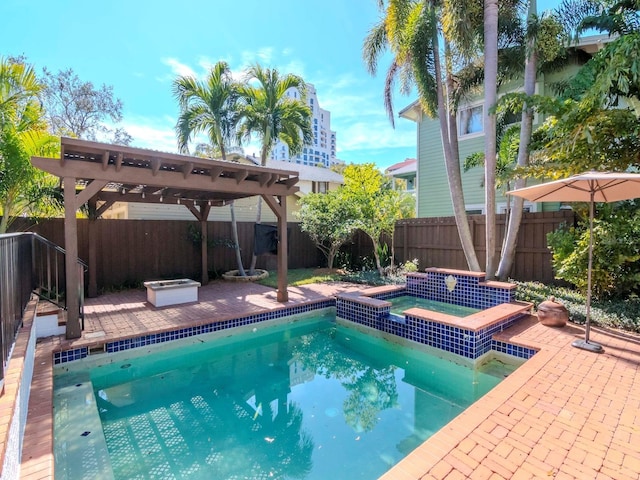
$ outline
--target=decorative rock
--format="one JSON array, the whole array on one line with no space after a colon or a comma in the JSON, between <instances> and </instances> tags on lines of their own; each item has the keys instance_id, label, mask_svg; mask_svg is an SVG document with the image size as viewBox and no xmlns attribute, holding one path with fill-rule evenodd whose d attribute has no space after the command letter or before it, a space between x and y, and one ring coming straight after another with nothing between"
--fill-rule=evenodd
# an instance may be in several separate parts
<instances>
[{"instance_id":1,"label":"decorative rock","mask_svg":"<svg viewBox=\"0 0 640 480\"><path fill-rule=\"evenodd\" d=\"M538 308L538 319L543 325L551 327L562 327L566 325L569 317L567 308L560 303L555 301L555 297L551 296L548 301L541 302Z\"/></svg>"}]
</instances>

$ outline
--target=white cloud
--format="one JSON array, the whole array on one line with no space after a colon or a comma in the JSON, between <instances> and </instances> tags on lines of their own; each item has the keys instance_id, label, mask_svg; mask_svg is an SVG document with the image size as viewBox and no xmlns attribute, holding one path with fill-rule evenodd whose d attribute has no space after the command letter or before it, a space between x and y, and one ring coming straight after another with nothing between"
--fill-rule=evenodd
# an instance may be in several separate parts
<instances>
[{"instance_id":1,"label":"white cloud","mask_svg":"<svg viewBox=\"0 0 640 480\"><path fill-rule=\"evenodd\" d=\"M186 76L190 76L195 77L197 76L194 70L189 66L181 62L174 58L165 58L161 59L162 63L171 67L171 70L174 75Z\"/></svg>"},{"instance_id":2,"label":"white cloud","mask_svg":"<svg viewBox=\"0 0 640 480\"><path fill-rule=\"evenodd\" d=\"M174 128L175 120L168 116L160 118L153 118L136 116L132 116L124 119L120 126L126 130L133 138L132 146L151 149L171 153L177 153L177 143Z\"/></svg>"},{"instance_id":3,"label":"white cloud","mask_svg":"<svg viewBox=\"0 0 640 480\"><path fill-rule=\"evenodd\" d=\"M293 60L282 66L276 67L279 72L283 75L290 74L298 75L304 79L305 77L305 67L303 62L298 60Z\"/></svg>"},{"instance_id":4,"label":"white cloud","mask_svg":"<svg viewBox=\"0 0 640 480\"><path fill-rule=\"evenodd\" d=\"M241 55L241 61L242 63L240 67L244 70L246 67L255 63L259 63L267 67L272 62L273 54L273 47L264 47L256 51L243 51Z\"/></svg>"}]
</instances>

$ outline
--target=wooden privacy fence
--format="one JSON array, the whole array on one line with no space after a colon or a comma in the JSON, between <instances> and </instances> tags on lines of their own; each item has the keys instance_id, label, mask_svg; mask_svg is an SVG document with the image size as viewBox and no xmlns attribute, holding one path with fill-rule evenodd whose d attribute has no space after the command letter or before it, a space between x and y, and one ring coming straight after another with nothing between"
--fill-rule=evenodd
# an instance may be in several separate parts
<instances>
[{"instance_id":1,"label":"wooden privacy fence","mask_svg":"<svg viewBox=\"0 0 640 480\"><path fill-rule=\"evenodd\" d=\"M200 279L200 243L191 239L190 231L199 232L199 222L171 220L114 220L98 219L96 223L96 263L98 288L135 285L145 280L188 277ZM431 266L467 270L466 263L453 217L405 219L398 222L395 229L395 251L396 263L418 259L420 270ZM563 223L573 224L575 220L573 211L526 213L520 229L515 264L511 276L518 280L533 280L549 283L554 281L550 253L547 247L546 235ZM326 265L326 260L297 223L289 223L289 268L312 268ZM237 268L233 249L218 244L232 239L230 222L208 222L208 237L213 244L209 248L209 271L222 272ZM12 230L31 230L64 248L64 230L63 219L52 219L34 223L20 218L12 225ZM468 216L480 264L484 266L485 248L485 218L481 215ZM244 265L249 266L254 239L254 224L250 222L239 222L238 231ZM353 260L372 256L372 242L360 231L344 249ZM89 256L88 233L88 220L81 218L78 222L79 257L87 262ZM258 256L257 268L276 269L276 255ZM504 232L505 215L498 215L497 222L499 235L498 248Z\"/></svg>"},{"instance_id":2,"label":"wooden privacy fence","mask_svg":"<svg viewBox=\"0 0 640 480\"><path fill-rule=\"evenodd\" d=\"M147 280L186 277L200 279L200 240L194 241L191 232L199 232L199 222L172 220L116 220L100 219L95 222L96 234L96 253L97 285L99 289L117 286L132 286ZM223 272L237 268L234 250L219 243L231 242L231 222L208 222L208 237L210 241L208 261L209 271ZM299 224L289 223L289 268L317 267L325 264L324 258L306 234L300 231ZM19 218L12 226L12 230L31 230L64 248L64 219L52 219L33 223ZM238 233L245 268L249 267L254 241L254 222L238 222ZM89 220L78 219L78 238L79 258L86 261L89 256L88 233ZM277 266L275 255L266 254L258 257L257 268L274 270Z\"/></svg>"},{"instance_id":3,"label":"wooden privacy fence","mask_svg":"<svg viewBox=\"0 0 640 480\"><path fill-rule=\"evenodd\" d=\"M397 262L418 259L420 270L430 266L467 270L467 265L459 238L454 217L409 219L397 222L395 230L395 253ZM572 210L552 212L525 213L519 232L514 267L511 273L512 278L523 281L539 281L547 283L555 282L551 262L552 256L547 246L546 234L555 230L563 223L574 225L575 215ZM485 215L468 216L475 247L481 267L485 264L486 247L485 238ZM496 255L500 254L501 244L505 229L505 215L497 215L498 237Z\"/></svg>"}]
</instances>

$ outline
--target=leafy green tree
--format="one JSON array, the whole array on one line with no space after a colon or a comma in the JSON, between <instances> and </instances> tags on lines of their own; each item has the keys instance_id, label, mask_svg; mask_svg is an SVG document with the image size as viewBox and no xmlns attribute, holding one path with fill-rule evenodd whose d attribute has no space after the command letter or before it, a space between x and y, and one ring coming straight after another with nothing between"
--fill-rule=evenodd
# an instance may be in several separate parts
<instances>
[{"instance_id":1,"label":"leafy green tree","mask_svg":"<svg viewBox=\"0 0 640 480\"><path fill-rule=\"evenodd\" d=\"M597 217L594 221L594 230L592 280L592 293L596 298L615 297L627 298L631 295L640 295L640 205L634 201L615 204L600 204ZM574 284L582 293L587 291L587 275L589 236L587 207L577 209L582 215L582 221L576 226L566 226L547 235L548 242L553 255L552 261L556 277Z\"/></svg>"},{"instance_id":2,"label":"leafy green tree","mask_svg":"<svg viewBox=\"0 0 640 480\"><path fill-rule=\"evenodd\" d=\"M301 223L301 230L307 233L320 251L324 254L327 259L328 268L332 269L335 258L341 246L352 237L357 227L354 220L355 214L353 205L343 199L342 193L338 190L332 190L326 193L311 193L299 200L300 209L297 213Z\"/></svg>"},{"instance_id":3,"label":"leafy green tree","mask_svg":"<svg viewBox=\"0 0 640 480\"><path fill-rule=\"evenodd\" d=\"M640 3L636 0L624 0L616 3L587 1L563 3L564 16L573 18L572 26L578 35L589 28L617 35L588 61L573 78L563 86L560 97L545 105L545 110L549 115L543 126L535 132L532 147L537 149L530 171L534 176L558 178L588 170L624 171L640 167L640 119L637 108L640 97L640 65L637 53L640 46ZM640 288L640 246L638 242L638 207L636 202L623 202L614 205L602 204L597 205L593 234L594 238L593 270L592 274L593 294L597 297L638 295ZM577 226L561 229L548 235L556 276L572 283L582 290L586 289L586 270L589 239L589 231L583 220Z\"/></svg>"},{"instance_id":4,"label":"leafy green tree","mask_svg":"<svg viewBox=\"0 0 640 480\"><path fill-rule=\"evenodd\" d=\"M260 157L262 166L266 165L268 155L278 139L286 143L292 156L301 152L304 145L312 144L313 136L311 122L311 111L304 101L306 90L306 84L301 77L291 74L281 75L276 69L264 68L257 64L250 67L246 73L246 83L238 90L243 104L240 110L240 121L238 127L238 138L242 140L248 140L255 135L259 138L261 144ZM294 99L287 97L286 93L289 88L295 88L300 92L302 99ZM262 198L258 202L256 224L261 222ZM257 257L253 255L250 270L254 271Z\"/></svg>"},{"instance_id":5,"label":"leafy green tree","mask_svg":"<svg viewBox=\"0 0 640 480\"><path fill-rule=\"evenodd\" d=\"M55 74L44 68L42 99L52 134L60 136L69 136L97 141L100 137L108 137L109 142L122 145L129 145L132 139L130 135L121 127L111 128L104 124L106 120L117 123L122 120L122 101L114 97L112 86L103 85L97 90L91 82L83 82L72 69L62 70Z\"/></svg>"},{"instance_id":6,"label":"leafy green tree","mask_svg":"<svg viewBox=\"0 0 640 480\"><path fill-rule=\"evenodd\" d=\"M618 36L598 51L564 87L556 100L545 105L545 111L549 115L543 126L534 134L535 160L530 171L535 177L563 177L586 170L601 170L622 171L640 165L638 150L638 134L640 130L640 118L636 107L640 99L640 61L637 54L640 48L640 2L636 0L627 0L610 4L602 4L591 1L564 3L564 18L573 16L576 33L592 28Z\"/></svg>"},{"instance_id":7,"label":"leafy green tree","mask_svg":"<svg viewBox=\"0 0 640 480\"><path fill-rule=\"evenodd\" d=\"M17 216L51 204L51 194L55 186L47 175L33 167L29 158L33 155L54 156L56 149L56 139L47 134L47 128L37 96L42 88L32 67L26 64L23 59L0 59L0 205L2 216L0 220L0 233L5 233L12 220Z\"/></svg>"},{"instance_id":8,"label":"leafy green tree","mask_svg":"<svg viewBox=\"0 0 640 480\"><path fill-rule=\"evenodd\" d=\"M173 93L180 106L180 113L175 127L180 151L187 152L189 143L197 134L202 133L206 135L212 148L200 147L200 151L211 154L219 151L221 158L226 161L226 155L235 136L238 119L238 103L240 87L233 79L227 62L220 61L214 65L203 83L189 76L178 77L173 84ZM234 203L230 202L232 233L238 271L241 276L246 276L244 269L239 245Z\"/></svg>"},{"instance_id":9,"label":"leafy green tree","mask_svg":"<svg viewBox=\"0 0 640 480\"><path fill-rule=\"evenodd\" d=\"M410 216L412 212L406 207L412 204L404 200L402 193L390 189L386 177L372 164L351 164L344 169L344 185L340 190L344 202L349 203L355 211L354 225L366 234L371 240L373 244L373 251L377 269L381 275L385 274L380 257L382 236L386 233L392 236L396 220Z\"/></svg>"}]
</instances>

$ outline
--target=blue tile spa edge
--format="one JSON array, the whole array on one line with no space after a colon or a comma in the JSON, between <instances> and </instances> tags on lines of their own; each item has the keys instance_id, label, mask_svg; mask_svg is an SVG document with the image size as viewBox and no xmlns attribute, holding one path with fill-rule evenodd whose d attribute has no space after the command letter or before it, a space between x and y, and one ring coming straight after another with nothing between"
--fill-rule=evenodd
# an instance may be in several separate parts
<instances>
[{"instance_id":1,"label":"blue tile spa edge","mask_svg":"<svg viewBox=\"0 0 640 480\"><path fill-rule=\"evenodd\" d=\"M151 334L120 340L105 343L105 352L113 353L150 345L157 344L203 334L237 327L297 314L306 313L316 310L336 306L335 298L271 311L263 312L227 320L214 322L170 331ZM54 366L72 361L79 360L89 356L89 347L83 347L54 353Z\"/></svg>"},{"instance_id":2,"label":"blue tile spa edge","mask_svg":"<svg viewBox=\"0 0 640 480\"><path fill-rule=\"evenodd\" d=\"M372 328L469 358L475 359L492 350L527 359L535 354L536 350L493 340L493 335L513 325L524 314L518 314L478 331L456 327L407 315L402 317L390 313L390 306L371 305L346 298L338 297L317 302L249 315L237 318L110 342L105 343L104 351L112 353L237 327L335 306L337 317L353 321ZM514 300L514 290L484 285L481 278L455 273L456 287L450 292L445 285L445 279L451 275L444 272L408 274L406 287L392 291L371 295L372 299L387 300L408 294L422 298L429 298L475 308L485 308ZM89 356L89 346L54 353L54 366Z\"/></svg>"}]
</instances>

